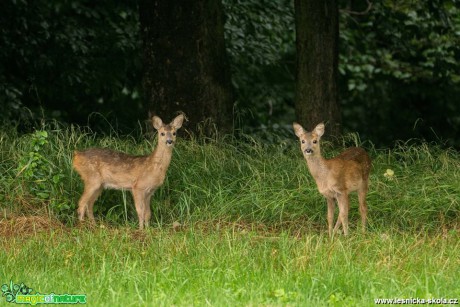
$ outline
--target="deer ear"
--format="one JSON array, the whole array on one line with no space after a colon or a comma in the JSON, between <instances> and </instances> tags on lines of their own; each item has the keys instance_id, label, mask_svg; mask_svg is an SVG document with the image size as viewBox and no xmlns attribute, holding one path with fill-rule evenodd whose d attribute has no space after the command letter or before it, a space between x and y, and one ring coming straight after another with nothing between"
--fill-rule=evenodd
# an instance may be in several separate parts
<instances>
[{"instance_id":1,"label":"deer ear","mask_svg":"<svg viewBox=\"0 0 460 307\"><path fill-rule=\"evenodd\" d=\"M320 137L324 134L325 130L325 126L324 123L321 123L317 125L314 130L315 134L319 137Z\"/></svg>"},{"instance_id":2,"label":"deer ear","mask_svg":"<svg viewBox=\"0 0 460 307\"><path fill-rule=\"evenodd\" d=\"M293 128L296 135L296 136L300 138L301 136L304 132L304 131L303 127L299 124L295 122L293 124Z\"/></svg>"},{"instance_id":3,"label":"deer ear","mask_svg":"<svg viewBox=\"0 0 460 307\"><path fill-rule=\"evenodd\" d=\"M181 114L179 115L175 118L174 119L170 124L173 128L174 127L177 131L177 129L181 128L183 123L184 117L184 116L185 115Z\"/></svg>"},{"instance_id":4,"label":"deer ear","mask_svg":"<svg viewBox=\"0 0 460 307\"><path fill-rule=\"evenodd\" d=\"M157 130L158 130L163 126L163 122L162 121L158 116L153 116L152 121L153 127Z\"/></svg>"}]
</instances>

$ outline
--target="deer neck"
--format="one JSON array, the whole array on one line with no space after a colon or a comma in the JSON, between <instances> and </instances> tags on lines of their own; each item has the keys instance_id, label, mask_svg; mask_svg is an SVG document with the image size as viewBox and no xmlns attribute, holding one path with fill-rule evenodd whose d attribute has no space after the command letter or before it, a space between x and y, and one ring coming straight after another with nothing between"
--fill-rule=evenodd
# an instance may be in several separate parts
<instances>
[{"instance_id":1,"label":"deer neck","mask_svg":"<svg viewBox=\"0 0 460 307\"><path fill-rule=\"evenodd\" d=\"M172 146L168 146L165 144L158 144L154 151L152 153L149 157L151 164L153 164L155 168L159 168L165 170L167 169L171 161L173 147Z\"/></svg>"},{"instance_id":2,"label":"deer neck","mask_svg":"<svg viewBox=\"0 0 460 307\"><path fill-rule=\"evenodd\" d=\"M326 180L327 174L328 176L329 169L327 165L327 160L322 157L320 153L319 155L315 155L307 157L306 159L309 170L311 174L317 183Z\"/></svg>"}]
</instances>

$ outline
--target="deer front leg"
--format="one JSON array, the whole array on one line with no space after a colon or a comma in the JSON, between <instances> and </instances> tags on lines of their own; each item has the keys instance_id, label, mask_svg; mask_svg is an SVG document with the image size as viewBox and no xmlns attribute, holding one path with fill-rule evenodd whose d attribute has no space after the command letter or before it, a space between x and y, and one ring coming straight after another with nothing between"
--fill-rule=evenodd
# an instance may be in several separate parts
<instances>
[{"instance_id":1,"label":"deer front leg","mask_svg":"<svg viewBox=\"0 0 460 307\"><path fill-rule=\"evenodd\" d=\"M145 191L143 190L137 189L133 189L132 192L138 218L139 222L139 229L143 229L144 228L145 214Z\"/></svg>"},{"instance_id":2,"label":"deer front leg","mask_svg":"<svg viewBox=\"0 0 460 307\"><path fill-rule=\"evenodd\" d=\"M151 210L150 203L151 197L153 193L152 191L152 193L148 193L145 197L144 217L145 223L145 227L147 228L149 227L149 223L151 218Z\"/></svg>"}]
</instances>

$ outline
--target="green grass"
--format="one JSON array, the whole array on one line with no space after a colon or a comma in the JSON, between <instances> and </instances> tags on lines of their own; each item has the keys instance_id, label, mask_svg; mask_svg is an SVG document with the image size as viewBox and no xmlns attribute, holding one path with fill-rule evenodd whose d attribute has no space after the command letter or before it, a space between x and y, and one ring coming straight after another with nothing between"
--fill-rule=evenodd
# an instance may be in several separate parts
<instances>
[{"instance_id":1,"label":"green grass","mask_svg":"<svg viewBox=\"0 0 460 307\"><path fill-rule=\"evenodd\" d=\"M75 214L76 204L83 187L78 175L71 169L72 150L93 146L108 147L135 154L147 154L155 142L145 139L111 136L97 137L92 132L49 124L46 137L35 134L20 135L11 127L0 130L0 206L1 213L0 283L21 282L41 293L86 294L90 306L129 305L206 305L217 306L240 305L275 305L371 306L376 298L460 298L458 282L460 262L460 156L458 152L422 142L400 143L389 149L376 149L365 143L373 161L369 195L369 226L366 235L358 231L357 197L353 194L350 214L351 232L350 237L327 238L326 202L319 194L303 160L295 137L272 144L264 144L250 137L237 141L230 138L203 141L179 139L165 184L152 198L153 227L144 232L137 231L137 221L130 194L117 191L105 191L95 205L100 227L78 227ZM333 156L346 146L355 144L358 139L351 136L344 139L341 147L323 144L325 156ZM53 222L47 225L26 217L37 215ZM383 176L388 168L395 172L391 178ZM56 218L66 225L59 228Z\"/></svg>"},{"instance_id":2,"label":"green grass","mask_svg":"<svg viewBox=\"0 0 460 307\"><path fill-rule=\"evenodd\" d=\"M373 232L364 236L354 234L348 238L338 238L332 241L323 233L306 233L296 237L285 231L274 233L250 230L236 226L221 228L208 226L204 229L191 227L180 231L161 229L149 230L144 236L128 228L86 230L72 229L68 232L54 232L25 239L13 238L3 243L0 259L2 263L0 274L7 281L11 278L18 282L24 282L35 290L44 293L59 293L86 294L90 305L192 305L211 305L216 306L298 304L368 306L373 304L373 298L441 298L458 298L460 294L458 285L460 241L457 234L440 235L436 236L418 233Z\"/></svg>"}]
</instances>

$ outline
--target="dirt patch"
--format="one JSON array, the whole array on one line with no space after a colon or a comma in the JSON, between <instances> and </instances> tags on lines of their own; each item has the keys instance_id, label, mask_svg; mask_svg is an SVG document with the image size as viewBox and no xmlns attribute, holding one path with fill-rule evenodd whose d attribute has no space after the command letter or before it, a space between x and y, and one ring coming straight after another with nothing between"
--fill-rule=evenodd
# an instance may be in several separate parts
<instances>
[{"instance_id":1,"label":"dirt patch","mask_svg":"<svg viewBox=\"0 0 460 307\"><path fill-rule=\"evenodd\" d=\"M0 237L8 238L13 237L26 237L33 236L39 233L47 233L51 231L64 231L66 228L62 223L55 219L52 219L47 216L19 216L0 220Z\"/></svg>"}]
</instances>

